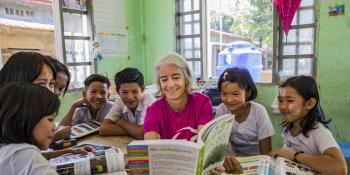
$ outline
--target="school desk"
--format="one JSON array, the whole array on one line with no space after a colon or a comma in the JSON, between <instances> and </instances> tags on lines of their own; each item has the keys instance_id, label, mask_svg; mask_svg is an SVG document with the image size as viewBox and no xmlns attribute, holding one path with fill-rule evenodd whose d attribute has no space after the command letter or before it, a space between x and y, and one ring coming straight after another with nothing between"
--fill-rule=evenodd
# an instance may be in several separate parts
<instances>
[{"instance_id":1,"label":"school desk","mask_svg":"<svg viewBox=\"0 0 350 175\"><path fill-rule=\"evenodd\" d=\"M136 139L131 137L125 136L102 136L97 133L90 135L82 138L78 140L78 145L83 144L90 144L101 145L106 146L119 148L125 154L127 154L127 144ZM127 175L127 172L125 171L122 172L106 173L100 175Z\"/></svg>"},{"instance_id":2,"label":"school desk","mask_svg":"<svg viewBox=\"0 0 350 175\"><path fill-rule=\"evenodd\" d=\"M78 140L78 145L83 144L93 144L114 147L121 149L121 151L125 154L127 154L127 144L136 139L131 137L125 136L102 136L97 133L90 135L82 138Z\"/></svg>"}]
</instances>

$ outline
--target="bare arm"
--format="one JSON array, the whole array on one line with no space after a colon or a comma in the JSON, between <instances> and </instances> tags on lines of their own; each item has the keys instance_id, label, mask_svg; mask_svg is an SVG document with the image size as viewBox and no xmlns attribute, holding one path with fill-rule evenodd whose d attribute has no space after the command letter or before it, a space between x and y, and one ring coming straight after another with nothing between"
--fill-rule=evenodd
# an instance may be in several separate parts
<instances>
[{"instance_id":1,"label":"bare arm","mask_svg":"<svg viewBox=\"0 0 350 175\"><path fill-rule=\"evenodd\" d=\"M119 125L127 132L127 134L141 140L144 138L144 129L143 125L139 125L135 124L129 122L124 119L119 119L115 122Z\"/></svg>"},{"instance_id":2,"label":"bare arm","mask_svg":"<svg viewBox=\"0 0 350 175\"><path fill-rule=\"evenodd\" d=\"M70 126L62 126L57 130L56 129L55 133L54 137L52 141L53 142L63 139L67 139L70 138L71 128Z\"/></svg>"},{"instance_id":3,"label":"bare arm","mask_svg":"<svg viewBox=\"0 0 350 175\"><path fill-rule=\"evenodd\" d=\"M70 153L70 150L66 149L64 149L60 150L52 151L48 152L44 152L42 153L43 157L44 157L48 160L52 159L50 158L55 158L61 155L65 154Z\"/></svg>"},{"instance_id":4,"label":"bare arm","mask_svg":"<svg viewBox=\"0 0 350 175\"><path fill-rule=\"evenodd\" d=\"M120 125L113 121L109 119L104 119L100 127L99 134L104 136L119 135L126 135L128 134Z\"/></svg>"},{"instance_id":5,"label":"bare arm","mask_svg":"<svg viewBox=\"0 0 350 175\"><path fill-rule=\"evenodd\" d=\"M343 175L347 174L347 166L344 158L339 149L334 147L333 147L326 149L322 155L316 155L318 156L306 154L304 153L298 154L297 159L301 164L304 164L317 171L321 173L333 175ZM293 151L285 149L279 149L275 150L271 150L270 155L274 156L276 155L284 157L288 159L293 160L294 158L295 151Z\"/></svg>"},{"instance_id":6,"label":"bare arm","mask_svg":"<svg viewBox=\"0 0 350 175\"><path fill-rule=\"evenodd\" d=\"M306 165L322 173L327 174L343 175L347 174L347 166L344 158L342 154L338 148L332 147L333 148L329 148L324 151L323 155L316 156L305 154L301 154L297 156L297 160L301 163Z\"/></svg>"},{"instance_id":7,"label":"bare arm","mask_svg":"<svg viewBox=\"0 0 350 175\"><path fill-rule=\"evenodd\" d=\"M266 137L268 138L265 138L259 141L259 145L260 151L261 154L266 155L272 150L272 144L271 137Z\"/></svg>"},{"instance_id":8,"label":"bare arm","mask_svg":"<svg viewBox=\"0 0 350 175\"><path fill-rule=\"evenodd\" d=\"M79 148L68 148L60 150L53 151L47 152L43 152L42 155L48 160L54 158L55 158L64 154L69 154L67 153L76 154L87 154L87 152L91 152L96 150L92 147L87 145Z\"/></svg>"},{"instance_id":9,"label":"bare arm","mask_svg":"<svg viewBox=\"0 0 350 175\"><path fill-rule=\"evenodd\" d=\"M80 99L73 103L71 107L67 113L65 114L64 118L60 121L59 126L70 126L72 125L72 121L73 115L76 109L76 108L84 106L87 106L87 102L82 98L83 99Z\"/></svg>"},{"instance_id":10,"label":"bare arm","mask_svg":"<svg viewBox=\"0 0 350 175\"><path fill-rule=\"evenodd\" d=\"M144 134L144 139L147 140L155 140L160 139L160 137L159 133L152 131Z\"/></svg>"}]
</instances>

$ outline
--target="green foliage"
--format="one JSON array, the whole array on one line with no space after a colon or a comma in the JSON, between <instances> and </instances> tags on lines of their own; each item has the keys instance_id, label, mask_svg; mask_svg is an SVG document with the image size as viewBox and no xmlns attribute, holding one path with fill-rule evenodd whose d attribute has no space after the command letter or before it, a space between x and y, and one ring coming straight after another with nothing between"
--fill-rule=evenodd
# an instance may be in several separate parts
<instances>
[{"instance_id":1,"label":"green foliage","mask_svg":"<svg viewBox=\"0 0 350 175\"><path fill-rule=\"evenodd\" d=\"M229 11L230 14L222 14L222 31L239 35L247 37L251 39L254 43L258 43L263 48L267 48L272 45L273 30L272 26L273 18L273 13L270 9L270 0L237 0L232 2L230 7L221 7L226 9L225 11ZM210 14L210 28L216 30L220 30L220 16L219 11L215 10L211 10L209 14ZM227 8L232 8L229 10Z\"/></svg>"},{"instance_id":2,"label":"green foliage","mask_svg":"<svg viewBox=\"0 0 350 175\"><path fill-rule=\"evenodd\" d=\"M214 11L210 11L210 29L216 30L220 30L220 14Z\"/></svg>"}]
</instances>

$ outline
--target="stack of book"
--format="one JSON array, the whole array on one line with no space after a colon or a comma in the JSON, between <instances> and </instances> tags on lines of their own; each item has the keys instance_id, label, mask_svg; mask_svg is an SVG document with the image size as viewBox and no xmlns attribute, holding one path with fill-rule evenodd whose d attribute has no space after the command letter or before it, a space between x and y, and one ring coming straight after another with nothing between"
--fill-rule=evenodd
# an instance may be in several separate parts
<instances>
[{"instance_id":1,"label":"stack of book","mask_svg":"<svg viewBox=\"0 0 350 175\"><path fill-rule=\"evenodd\" d=\"M138 175L139 175L149 174L149 164L148 149L148 145L128 145L127 152L128 150L128 166L130 171L129 174Z\"/></svg>"}]
</instances>

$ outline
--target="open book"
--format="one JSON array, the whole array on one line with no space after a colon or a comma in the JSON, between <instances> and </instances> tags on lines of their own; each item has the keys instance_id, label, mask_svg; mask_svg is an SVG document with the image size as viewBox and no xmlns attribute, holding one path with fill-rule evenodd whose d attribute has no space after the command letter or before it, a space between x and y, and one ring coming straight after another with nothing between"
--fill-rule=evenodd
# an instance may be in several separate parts
<instances>
[{"instance_id":1,"label":"open book","mask_svg":"<svg viewBox=\"0 0 350 175\"><path fill-rule=\"evenodd\" d=\"M110 148L105 150L100 150L83 155L84 154L69 154L65 155L49 160L50 163L56 170L60 175L90 175L103 173L120 172L120 175L125 170L124 155L119 149Z\"/></svg>"},{"instance_id":2,"label":"open book","mask_svg":"<svg viewBox=\"0 0 350 175\"><path fill-rule=\"evenodd\" d=\"M238 160L243 168L243 175L311 175L318 174L317 172L303 165L299 164L287 159L282 157L278 157L275 159L269 156L265 155L259 155L257 156L241 157L237 157Z\"/></svg>"},{"instance_id":3,"label":"open book","mask_svg":"<svg viewBox=\"0 0 350 175\"><path fill-rule=\"evenodd\" d=\"M74 138L74 139L82 137L98 131L99 131L100 123L96 121L91 120L85 123L82 123L72 126L70 137L70 138Z\"/></svg>"},{"instance_id":4,"label":"open book","mask_svg":"<svg viewBox=\"0 0 350 175\"><path fill-rule=\"evenodd\" d=\"M234 118L230 113L217 118L206 124L201 130L198 135L198 139L197 143L184 140L155 140L133 141L128 146L128 163L130 174L136 175L137 174L142 175L146 174L155 175L171 174L192 175L209 174L210 170L215 167L223 164L225 154L228 152L228 142Z\"/></svg>"}]
</instances>

